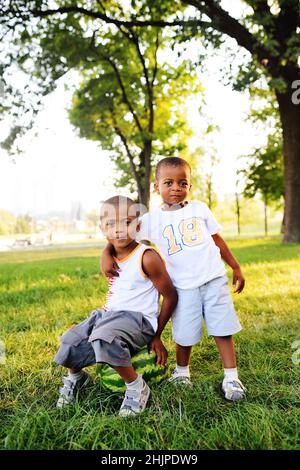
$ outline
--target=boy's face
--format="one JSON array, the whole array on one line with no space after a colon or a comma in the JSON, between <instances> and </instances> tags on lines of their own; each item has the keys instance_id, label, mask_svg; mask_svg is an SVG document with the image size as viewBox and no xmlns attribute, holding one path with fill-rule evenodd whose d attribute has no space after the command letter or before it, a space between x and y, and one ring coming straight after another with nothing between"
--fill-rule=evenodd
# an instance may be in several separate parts
<instances>
[{"instance_id":1,"label":"boy's face","mask_svg":"<svg viewBox=\"0 0 300 470\"><path fill-rule=\"evenodd\" d=\"M130 244L135 238L138 223L138 219L133 206L123 205L116 206L108 204L101 208L104 214L101 219L100 227L107 240L116 248L124 248Z\"/></svg>"},{"instance_id":2,"label":"boy's face","mask_svg":"<svg viewBox=\"0 0 300 470\"><path fill-rule=\"evenodd\" d=\"M188 196L191 186L191 177L189 168L185 165L178 166L168 165L164 165L160 167L158 178L155 183L155 189L161 196L164 202L169 205L178 204L182 203Z\"/></svg>"}]
</instances>

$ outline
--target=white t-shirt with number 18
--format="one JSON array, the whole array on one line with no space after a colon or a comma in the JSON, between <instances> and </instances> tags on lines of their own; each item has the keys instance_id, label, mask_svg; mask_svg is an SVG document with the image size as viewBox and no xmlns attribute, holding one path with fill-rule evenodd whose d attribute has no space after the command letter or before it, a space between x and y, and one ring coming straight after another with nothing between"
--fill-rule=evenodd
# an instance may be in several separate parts
<instances>
[{"instance_id":1,"label":"white t-shirt with number 18","mask_svg":"<svg viewBox=\"0 0 300 470\"><path fill-rule=\"evenodd\" d=\"M137 241L144 240L148 240L155 245L166 262L167 269L175 287L183 289L193 289L202 285L218 277L223 276L226 272L225 266L222 260L219 249L216 245L211 235L216 234L221 228L215 219L211 211L205 203L192 201L182 208L175 210L166 211L160 208L145 214L140 218L141 224L140 230L137 234Z\"/></svg>"}]
</instances>

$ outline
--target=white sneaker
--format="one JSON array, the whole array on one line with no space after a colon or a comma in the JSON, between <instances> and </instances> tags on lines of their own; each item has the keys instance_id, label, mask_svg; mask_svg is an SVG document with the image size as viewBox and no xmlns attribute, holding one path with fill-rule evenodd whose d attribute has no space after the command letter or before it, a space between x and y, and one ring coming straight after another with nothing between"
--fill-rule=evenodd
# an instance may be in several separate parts
<instances>
[{"instance_id":1,"label":"white sneaker","mask_svg":"<svg viewBox=\"0 0 300 470\"><path fill-rule=\"evenodd\" d=\"M222 390L226 399L230 401L238 401L242 400L246 398L245 391L246 393L246 388L244 387L242 383L239 379L229 380L224 379L222 383Z\"/></svg>"},{"instance_id":2,"label":"white sneaker","mask_svg":"<svg viewBox=\"0 0 300 470\"><path fill-rule=\"evenodd\" d=\"M120 408L119 415L124 417L127 416L133 416L141 412L146 408L148 400L150 396L150 389L143 379L143 386L141 390L138 390L127 388L125 393L125 397Z\"/></svg>"},{"instance_id":3,"label":"white sneaker","mask_svg":"<svg viewBox=\"0 0 300 470\"><path fill-rule=\"evenodd\" d=\"M192 383L190 379L190 376L186 375L181 375L183 374L178 373L177 369L175 368L171 376L168 380L168 382L173 384L176 385L185 385L192 386Z\"/></svg>"},{"instance_id":4,"label":"white sneaker","mask_svg":"<svg viewBox=\"0 0 300 470\"><path fill-rule=\"evenodd\" d=\"M84 370L83 375L77 380L73 380L68 376L62 378L64 386L59 389L59 397L56 406L58 408L62 408L74 402L79 391L81 389L87 385L90 382L91 378Z\"/></svg>"}]
</instances>

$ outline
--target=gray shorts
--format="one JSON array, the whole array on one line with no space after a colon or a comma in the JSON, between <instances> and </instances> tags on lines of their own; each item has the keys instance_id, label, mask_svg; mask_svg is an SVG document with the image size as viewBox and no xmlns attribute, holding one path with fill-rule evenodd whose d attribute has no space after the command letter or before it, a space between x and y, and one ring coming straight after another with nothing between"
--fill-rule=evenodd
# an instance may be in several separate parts
<instances>
[{"instance_id":1,"label":"gray shorts","mask_svg":"<svg viewBox=\"0 0 300 470\"><path fill-rule=\"evenodd\" d=\"M202 333L202 325L203 319L206 325L208 336L228 336L237 333L242 329L234 308L228 284L228 277L225 275L214 279L195 289L177 289L178 295L178 304L171 318L173 337L176 343L183 346L190 346L195 344L201 339Z\"/></svg>"},{"instance_id":2,"label":"gray shorts","mask_svg":"<svg viewBox=\"0 0 300 470\"><path fill-rule=\"evenodd\" d=\"M131 356L148 344L155 333L151 325L142 313L129 311L106 311L99 309L91 312L90 317L81 323L75 326L62 335L61 339L61 345L54 359L55 362L68 368L81 369L87 366L97 363L105 363L115 366L124 366L126 367L131 365Z\"/></svg>"}]
</instances>

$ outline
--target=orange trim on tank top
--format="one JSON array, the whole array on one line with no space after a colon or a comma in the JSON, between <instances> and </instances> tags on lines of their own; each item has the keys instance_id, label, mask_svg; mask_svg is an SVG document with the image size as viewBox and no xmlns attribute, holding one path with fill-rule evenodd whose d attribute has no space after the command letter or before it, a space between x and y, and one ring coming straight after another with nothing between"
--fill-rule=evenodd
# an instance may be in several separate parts
<instances>
[{"instance_id":1,"label":"orange trim on tank top","mask_svg":"<svg viewBox=\"0 0 300 470\"><path fill-rule=\"evenodd\" d=\"M122 259L121 260L116 257L112 257L119 263L122 263L128 260L133 254L141 245L142 244L138 244L127 256Z\"/></svg>"}]
</instances>

